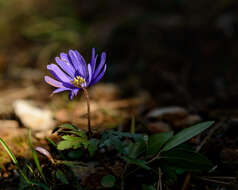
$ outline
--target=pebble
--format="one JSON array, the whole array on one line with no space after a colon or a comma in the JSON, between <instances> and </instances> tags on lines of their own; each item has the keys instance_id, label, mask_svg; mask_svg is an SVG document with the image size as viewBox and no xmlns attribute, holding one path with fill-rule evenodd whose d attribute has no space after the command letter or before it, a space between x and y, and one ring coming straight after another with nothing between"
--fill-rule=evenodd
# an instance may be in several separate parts
<instances>
[{"instance_id":1,"label":"pebble","mask_svg":"<svg viewBox=\"0 0 238 190\"><path fill-rule=\"evenodd\" d=\"M188 115L188 111L185 109L181 107L173 106L169 107L159 108L154 109L147 114L147 117L152 118L162 118L166 119L175 118L183 118L187 116Z\"/></svg>"},{"instance_id":2,"label":"pebble","mask_svg":"<svg viewBox=\"0 0 238 190\"><path fill-rule=\"evenodd\" d=\"M53 116L51 111L46 109L42 109L37 107L30 101L19 99L21 100L18 100L14 101L13 105L14 111L17 116L21 121L25 127L30 128L33 130L40 131L50 129L54 127L55 123L54 119L53 121Z\"/></svg>"},{"instance_id":3,"label":"pebble","mask_svg":"<svg viewBox=\"0 0 238 190\"><path fill-rule=\"evenodd\" d=\"M176 106L170 106L172 107L156 108L152 110L147 114L147 118L149 119L148 127L150 131L154 133L161 132L166 132L171 130L170 126L177 128L184 128L200 122L202 119L199 115L195 114L190 114L189 111L182 107ZM149 121L151 120L152 118L154 122Z\"/></svg>"}]
</instances>

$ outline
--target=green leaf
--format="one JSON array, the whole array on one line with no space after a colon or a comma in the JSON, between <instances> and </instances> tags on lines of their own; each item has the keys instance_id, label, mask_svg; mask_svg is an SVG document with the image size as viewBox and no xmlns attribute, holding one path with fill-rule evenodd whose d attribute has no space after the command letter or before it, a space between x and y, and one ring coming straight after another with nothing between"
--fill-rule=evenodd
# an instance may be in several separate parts
<instances>
[{"instance_id":1,"label":"green leaf","mask_svg":"<svg viewBox=\"0 0 238 190\"><path fill-rule=\"evenodd\" d=\"M23 177L27 184L28 185L32 183L28 178L23 171L19 166L18 162L15 156L10 149L3 139L0 138L0 142L10 157L15 165L16 165L22 177Z\"/></svg>"},{"instance_id":2,"label":"green leaf","mask_svg":"<svg viewBox=\"0 0 238 190\"><path fill-rule=\"evenodd\" d=\"M99 140L95 139L90 139L88 147L89 155L92 157L95 153L98 148Z\"/></svg>"},{"instance_id":3,"label":"green leaf","mask_svg":"<svg viewBox=\"0 0 238 190\"><path fill-rule=\"evenodd\" d=\"M60 180L63 184L69 184L69 183L65 175L61 170L57 170L56 174L56 178Z\"/></svg>"},{"instance_id":4,"label":"green leaf","mask_svg":"<svg viewBox=\"0 0 238 190\"><path fill-rule=\"evenodd\" d=\"M42 189L46 190L50 190L50 188L44 184L42 183L33 181L31 186L31 188L33 184L34 185L41 188Z\"/></svg>"},{"instance_id":5,"label":"green leaf","mask_svg":"<svg viewBox=\"0 0 238 190\"><path fill-rule=\"evenodd\" d=\"M59 126L58 127L58 128L67 129L75 130L78 131L78 128L75 126L71 124L65 123L67 124L63 124Z\"/></svg>"},{"instance_id":6,"label":"green leaf","mask_svg":"<svg viewBox=\"0 0 238 190\"><path fill-rule=\"evenodd\" d=\"M172 137L173 133L174 132L162 132L164 133L155 134L150 136L149 139L148 146L147 155L155 155L159 153L161 149L162 146Z\"/></svg>"},{"instance_id":7,"label":"green leaf","mask_svg":"<svg viewBox=\"0 0 238 190\"><path fill-rule=\"evenodd\" d=\"M203 171L211 169L212 165L210 161L204 156L198 153L193 152L189 151L181 150L174 149L166 152L164 152L161 154L161 158L159 160L160 165L165 166L173 167L177 173L178 172L183 170L192 171Z\"/></svg>"},{"instance_id":8,"label":"green leaf","mask_svg":"<svg viewBox=\"0 0 238 190\"><path fill-rule=\"evenodd\" d=\"M53 140L48 137L44 138L54 147L58 147L57 146Z\"/></svg>"},{"instance_id":9,"label":"green leaf","mask_svg":"<svg viewBox=\"0 0 238 190\"><path fill-rule=\"evenodd\" d=\"M65 140L59 142L57 146L58 151L59 150L63 150L71 148L76 149L82 146L84 146L84 148L87 148L88 146L88 142L87 138L77 137L72 136L68 135L65 135L61 137Z\"/></svg>"},{"instance_id":10,"label":"green leaf","mask_svg":"<svg viewBox=\"0 0 238 190\"><path fill-rule=\"evenodd\" d=\"M156 190L152 185L150 186L143 184L142 186L142 190Z\"/></svg>"},{"instance_id":11,"label":"green leaf","mask_svg":"<svg viewBox=\"0 0 238 190\"><path fill-rule=\"evenodd\" d=\"M202 132L211 126L214 122L215 121L210 121L206 122L203 122L195 125L191 127L185 129L180 132L170 139L165 145L162 149L161 152L163 151L167 151L181 144L195 136Z\"/></svg>"},{"instance_id":12,"label":"green leaf","mask_svg":"<svg viewBox=\"0 0 238 190\"><path fill-rule=\"evenodd\" d=\"M79 150L72 151L71 150L68 154L68 156L73 159L78 159L79 158L83 155L83 151L81 149L77 149Z\"/></svg>"},{"instance_id":13,"label":"green leaf","mask_svg":"<svg viewBox=\"0 0 238 190\"><path fill-rule=\"evenodd\" d=\"M41 166L40 165L39 160L37 156L37 154L34 148L33 147L31 136L31 129L29 129L28 132L28 139L29 145L31 149L33 158L37 168L42 178L47 185L47 182L42 170Z\"/></svg>"},{"instance_id":14,"label":"green leaf","mask_svg":"<svg viewBox=\"0 0 238 190\"><path fill-rule=\"evenodd\" d=\"M122 156L121 158L122 158L129 164L134 164L141 167L142 168L147 169L145 170L150 170L151 168L150 167L146 165L146 161L144 160L140 160L127 157Z\"/></svg>"},{"instance_id":15,"label":"green leaf","mask_svg":"<svg viewBox=\"0 0 238 190\"><path fill-rule=\"evenodd\" d=\"M68 123L64 124L63 124L55 128L52 132L53 133L57 132L59 129L63 129L62 130L66 129L76 131L78 131L78 128L70 124L66 124Z\"/></svg>"},{"instance_id":16,"label":"green leaf","mask_svg":"<svg viewBox=\"0 0 238 190\"><path fill-rule=\"evenodd\" d=\"M79 131L81 130L75 131L68 131L62 130L64 131L60 131L60 133L67 133L76 135L83 138L87 138L87 136L85 132L86 131Z\"/></svg>"},{"instance_id":17,"label":"green leaf","mask_svg":"<svg viewBox=\"0 0 238 190\"><path fill-rule=\"evenodd\" d=\"M113 136L111 136L103 142L100 144L100 147L106 146L107 147L112 147L116 149L121 153L123 152L123 144L119 137L117 136L111 135Z\"/></svg>"},{"instance_id":18,"label":"green leaf","mask_svg":"<svg viewBox=\"0 0 238 190\"><path fill-rule=\"evenodd\" d=\"M144 152L145 152L146 148L146 145L144 140L141 140L134 143L131 143L129 147L128 153L128 157L132 158L136 158Z\"/></svg>"},{"instance_id":19,"label":"green leaf","mask_svg":"<svg viewBox=\"0 0 238 190\"><path fill-rule=\"evenodd\" d=\"M101 183L103 187L110 188L114 186L116 179L113 175L107 175L103 177L101 181Z\"/></svg>"},{"instance_id":20,"label":"green leaf","mask_svg":"<svg viewBox=\"0 0 238 190\"><path fill-rule=\"evenodd\" d=\"M81 147L81 143L77 143L77 145L75 142L71 141L63 140L64 141L60 141L57 146L58 151L59 150L63 150L72 148L76 149L80 147Z\"/></svg>"}]
</instances>

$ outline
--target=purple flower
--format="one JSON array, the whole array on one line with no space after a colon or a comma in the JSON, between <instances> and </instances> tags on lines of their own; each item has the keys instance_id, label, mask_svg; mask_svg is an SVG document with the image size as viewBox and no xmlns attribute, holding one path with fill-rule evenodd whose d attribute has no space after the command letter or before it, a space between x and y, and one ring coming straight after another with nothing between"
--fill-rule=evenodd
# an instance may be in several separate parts
<instances>
[{"instance_id":1,"label":"purple flower","mask_svg":"<svg viewBox=\"0 0 238 190\"><path fill-rule=\"evenodd\" d=\"M48 76L45 76L45 81L49 84L57 88L51 93L53 94L58 93L64 91L70 91L69 98L72 100L74 96L76 96L78 92L82 87L86 88L93 85L99 81L103 76L106 70L107 65L105 64L106 58L106 54L104 51L101 55L101 59L100 62L96 68L97 55L95 55L95 50L93 47L92 52L92 57L90 63L88 64L77 50L69 50L69 54L61 53L60 56L55 58L56 62L59 65L53 64L47 65L47 68L57 80L54 79Z\"/></svg>"}]
</instances>

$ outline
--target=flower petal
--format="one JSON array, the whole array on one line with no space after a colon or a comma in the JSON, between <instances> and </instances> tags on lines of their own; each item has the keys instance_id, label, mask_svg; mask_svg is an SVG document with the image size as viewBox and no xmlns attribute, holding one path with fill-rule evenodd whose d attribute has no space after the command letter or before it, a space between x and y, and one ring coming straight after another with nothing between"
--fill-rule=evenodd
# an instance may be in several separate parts
<instances>
[{"instance_id":1,"label":"flower petal","mask_svg":"<svg viewBox=\"0 0 238 190\"><path fill-rule=\"evenodd\" d=\"M73 89L75 90L71 90L69 94L69 99L72 100L74 96L76 96L79 90L80 89Z\"/></svg>"},{"instance_id":2,"label":"flower petal","mask_svg":"<svg viewBox=\"0 0 238 190\"><path fill-rule=\"evenodd\" d=\"M75 71L75 68L72 62L69 57L66 53L60 53L60 57L62 60L67 62L71 64L70 65L74 68Z\"/></svg>"},{"instance_id":3,"label":"flower petal","mask_svg":"<svg viewBox=\"0 0 238 190\"><path fill-rule=\"evenodd\" d=\"M46 82L51 85L55 87L62 88L64 87L62 82L60 82L48 76L45 76L44 78L45 82Z\"/></svg>"},{"instance_id":4,"label":"flower petal","mask_svg":"<svg viewBox=\"0 0 238 190\"><path fill-rule=\"evenodd\" d=\"M97 79L96 78L100 72L104 65L106 60L106 54L104 51L101 56L101 59L99 64L97 68L96 69L96 70L93 75L93 79Z\"/></svg>"},{"instance_id":5,"label":"flower petal","mask_svg":"<svg viewBox=\"0 0 238 190\"><path fill-rule=\"evenodd\" d=\"M91 62L88 64L91 64L92 72L92 74L95 70L96 62L97 56L97 54L95 58L95 48L92 49L92 53Z\"/></svg>"},{"instance_id":6,"label":"flower petal","mask_svg":"<svg viewBox=\"0 0 238 190\"><path fill-rule=\"evenodd\" d=\"M70 91L69 95L69 99L72 100L74 96L74 95L73 91Z\"/></svg>"},{"instance_id":7,"label":"flower petal","mask_svg":"<svg viewBox=\"0 0 238 190\"><path fill-rule=\"evenodd\" d=\"M88 77L87 66L86 62L81 54L76 50L74 51L77 57L79 64L83 65L82 66L83 73L85 78L87 78Z\"/></svg>"},{"instance_id":8,"label":"flower petal","mask_svg":"<svg viewBox=\"0 0 238 190\"><path fill-rule=\"evenodd\" d=\"M57 93L68 90L72 90L68 88L58 88L56 89L51 93L53 94Z\"/></svg>"},{"instance_id":9,"label":"flower petal","mask_svg":"<svg viewBox=\"0 0 238 190\"><path fill-rule=\"evenodd\" d=\"M105 65L102 71L96 78L92 80L91 84L88 86L91 86L100 81L101 78L103 77L107 67L107 65Z\"/></svg>"},{"instance_id":10,"label":"flower petal","mask_svg":"<svg viewBox=\"0 0 238 190\"><path fill-rule=\"evenodd\" d=\"M88 75L87 84L90 84L92 77L92 69L90 64L88 64Z\"/></svg>"},{"instance_id":11,"label":"flower petal","mask_svg":"<svg viewBox=\"0 0 238 190\"><path fill-rule=\"evenodd\" d=\"M49 64L51 65L47 65L47 69L50 70L50 71L56 78L57 79L63 82L71 83L69 82L73 79L71 78L62 71L58 66L54 64Z\"/></svg>"},{"instance_id":12,"label":"flower petal","mask_svg":"<svg viewBox=\"0 0 238 190\"><path fill-rule=\"evenodd\" d=\"M80 62L77 56L76 51L70 50L69 51L69 55L72 62L74 66L74 67L79 73L81 75L84 77L85 77L85 75L82 64Z\"/></svg>"},{"instance_id":13,"label":"flower petal","mask_svg":"<svg viewBox=\"0 0 238 190\"><path fill-rule=\"evenodd\" d=\"M58 65L68 74L73 78L74 78L75 70L72 65L68 62L66 61L68 60L63 59L63 60L58 57L56 57L55 60Z\"/></svg>"}]
</instances>

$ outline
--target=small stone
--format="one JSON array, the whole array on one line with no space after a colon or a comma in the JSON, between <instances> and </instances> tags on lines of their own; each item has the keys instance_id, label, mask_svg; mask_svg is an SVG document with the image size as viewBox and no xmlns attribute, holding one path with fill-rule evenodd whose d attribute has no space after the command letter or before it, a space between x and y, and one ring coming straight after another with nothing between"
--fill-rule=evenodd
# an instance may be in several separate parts
<instances>
[{"instance_id":1,"label":"small stone","mask_svg":"<svg viewBox=\"0 0 238 190\"><path fill-rule=\"evenodd\" d=\"M18 122L14 120L0 120L0 128L18 128L19 126Z\"/></svg>"},{"instance_id":2,"label":"small stone","mask_svg":"<svg viewBox=\"0 0 238 190\"><path fill-rule=\"evenodd\" d=\"M55 124L52 113L50 110L42 109L39 108L34 105L33 105L31 101L21 100L15 100L13 104L15 114L19 117L24 126L38 131L45 130L53 128Z\"/></svg>"},{"instance_id":3,"label":"small stone","mask_svg":"<svg viewBox=\"0 0 238 190\"><path fill-rule=\"evenodd\" d=\"M172 107L158 108L155 109L151 111L147 114L147 117L152 118L164 119L171 120L175 119L182 118L186 117L188 115L188 111L185 109L181 107L173 106Z\"/></svg>"},{"instance_id":4,"label":"small stone","mask_svg":"<svg viewBox=\"0 0 238 190\"><path fill-rule=\"evenodd\" d=\"M167 123L160 121L157 122L149 123L147 126L149 130L153 133L167 132L172 130L171 129L170 127Z\"/></svg>"},{"instance_id":5,"label":"small stone","mask_svg":"<svg viewBox=\"0 0 238 190\"><path fill-rule=\"evenodd\" d=\"M49 130L39 131L35 133L35 137L39 139L43 139L48 136L52 133L52 130L51 129L47 129Z\"/></svg>"}]
</instances>

